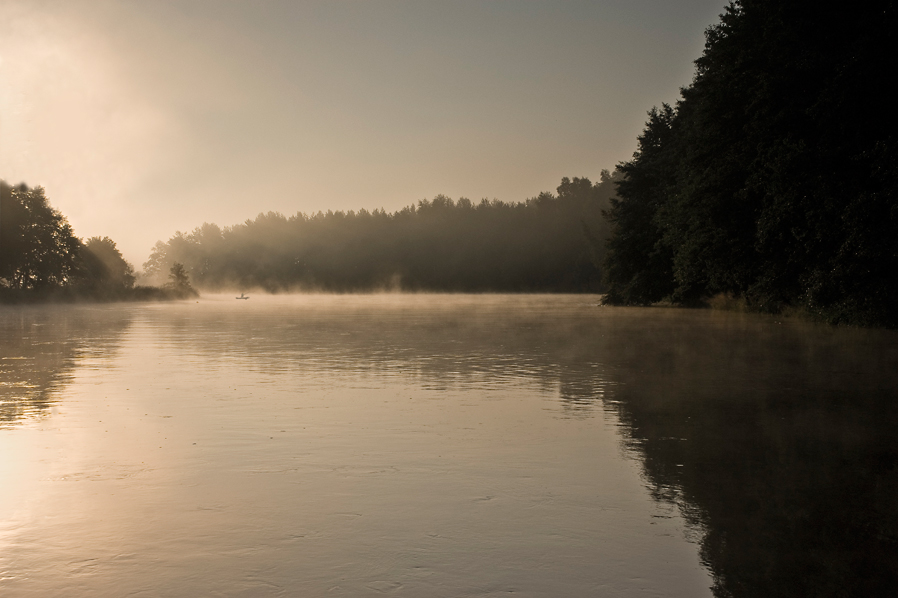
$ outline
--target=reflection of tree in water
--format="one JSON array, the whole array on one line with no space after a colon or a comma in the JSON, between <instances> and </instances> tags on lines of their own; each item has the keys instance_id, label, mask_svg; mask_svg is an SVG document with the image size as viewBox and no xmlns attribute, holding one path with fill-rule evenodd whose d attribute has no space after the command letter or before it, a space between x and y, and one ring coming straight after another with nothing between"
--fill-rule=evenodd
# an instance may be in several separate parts
<instances>
[{"instance_id":1,"label":"reflection of tree in water","mask_svg":"<svg viewBox=\"0 0 898 598\"><path fill-rule=\"evenodd\" d=\"M591 415L594 408L604 403L606 396L610 393L613 382L607 379L604 365L587 361L562 363L558 373L559 383L559 396L562 407L567 415L573 417L582 417Z\"/></svg>"},{"instance_id":2,"label":"reflection of tree in water","mask_svg":"<svg viewBox=\"0 0 898 598\"><path fill-rule=\"evenodd\" d=\"M58 307L41 305L41 307L3 308L0 312L0 370L0 427L11 427L25 419L42 416L57 401L56 392L67 380L81 357L87 354L105 355L115 348L117 337L130 324L125 312L119 312L113 307L101 310L75 306Z\"/></svg>"},{"instance_id":3,"label":"reflection of tree in water","mask_svg":"<svg viewBox=\"0 0 898 598\"><path fill-rule=\"evenodd\" d=\"M309 309L287 315L271 334L256 335L257 325L227 311L193 324L192 338L202 337L210 358L244 350L261 372L311 368L355 375L364 372L416 374L434 388L499 388L518 378L536 382L549 393L559 392L565 416L582 417L599 404L617 416L630 453L642 461L646 482L656 501L678 505L701 547L701 556L714 577L717 596L891 596L898 584L898 409L898 344L892 332L840 330L796 323L779 325L764 317L679 310L613 310L561 313L535 305L519 310L461 303L445 310L362 309L354 314L345 310ZM197 335L195 326L206 326L208 334Z\"/></svg>"},{"instance_id":4,"label":"reflection of tree in water","mask_svg":"<svg viewBox=\"0 0 898 598\"><path fill-rule=\"evenodd\" d=\"M607 384L602 366L594 361L601 349L602 340L593 334L594 313L559 314L550 297L527 309L510 309L507 296L491 305L488 298L462 298L444 309L402 309L401 304L361 308L356 312L343 308L306 306L301 310L287 312L275 327L245 319L244 313L225 311L187 320L167 317L164 327L173 343L201 339L205 360L225 362L244 354L255 370L274 375L290 370L325 369L337 374L392 373L421 376L424 389L443 390L454 388L505 388L516 381L536 384L548 394L558 393L567 415L587 416L600 402ZM440 298L449 305L454 300ZM266 333L257 334L263 325Z\"/></svg>"},{"instance_id":5,"label":"reflection of tree in water","mask_svg":"<svg viewBox=\"0 0 898 598\"><path fill-rule=\"evenodd\" d=\"M678 503L687 519L704 527L700 555L714 576L717 596L892 596L898 587L898 444L894 433L898 419L898 355L892 333L806 329L800 332L682 330L676 344L643 343L639 357L622 362L610 407L617 412L629 437L628 444L642 458L647 481L658 499Z\"/></svg>"}]
</instances>

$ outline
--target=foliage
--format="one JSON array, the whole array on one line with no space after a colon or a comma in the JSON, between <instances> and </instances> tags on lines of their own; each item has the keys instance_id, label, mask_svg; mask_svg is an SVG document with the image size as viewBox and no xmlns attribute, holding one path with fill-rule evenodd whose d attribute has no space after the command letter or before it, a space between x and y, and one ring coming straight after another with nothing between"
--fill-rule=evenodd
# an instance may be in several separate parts
<instances>
[{"instance_id":1,"label":"foliage","mask_svg":"<svg viewBox=\"0 0 898 598\"><path fill-rule=\"evenodd\" d=\"M609 257L606 261L605 279L609 286L606 302L643 305L658 301L671 294L674 288L670 250L663 241L663 232L656 222L654 217L665 198L672 174L672 157L666 150L675 111L665 104L661 110L652 109L647 129L638 139L638 149L634 161L622 164L619 169L624 178L617 183L619 198L611 198L611 208L606 214L612 226L612 234L608 241Z\"/></svg>"},{"instance_id":2,"label":"foliage","mask_svg":"<svg viewBox=\"0 0 898 598\"><path fill-rule=\"evenodd\" d=\"M189 281L189 277L182 263L174 263L170 269L169 277L169 281L164 288L170 291L176 296L180 298L184 298L197 295L196 291L192 288Z\"/></svg>"},{"instance_id":3,"label":"foliage","mask_svg":"<svg viewBox=\"0 0 898 598\"><path fill-rule=\"evenodd\" d=\"M114 241L108 237L91 237L85 244L82 251L83 271L86 284L107 289L113 291L130 289L134 286L135 278L133 268L122 256Z\"/></svg>"},{"instance_id":4,"label":"foliage","mask_svg":"<svg viewBox=\"0 0 898 598\"><path fill-rule=\"evenodd\" d=\"M272 291L299 289L347 291L399 288L407 290L466 291L587 291L599 289L601 256L608 229L601 215L614 191L615 176L605 171L596 185L586 178L563 179L555 195L547 192L521 203L482 200L478 205L463 197L456 201L441 195L393 213L381 210L298 214L289 218L277 213L260 214L256 219L223 229L208 222L187 235L179 232L166 242L158 241L144 267L146 275L158 278L176 262L184 265L198 287L212 290L259 287Z\"/></svg>"},{"instance_id":5,"label":"foliage","mask_svg":"<svg viewBox=\"0 0 898 598\"><path fill-rule=\"evenodd\" d=\"M898 229L896 130L886 88L898 64L890 39L897 23L894 1L878 0L847 11L838 6L802 1L743 0L729 4L719 23L707 31L706 50L696 62L696 76L675 107L652 111L636 154L619 168L627 177L609 214L612 230L606 273L611 303L640 304L667 298L686 304L720 293L744 298L753 309L776 312L790 305L829 320L864 325L898 326L898 309L893 299L898 291Z\"/></svg>"},{"instance_id":6,"label":"foliage","mask_svg":"<svg viewBox=\"0 0 898 598\"><path fill-rule=\"evenodd\" d=\"M95 236L82 244L62 215L48 204L43 188L2 185L0 221L0 285L4 301L89 298L107 300L184 298L196 295L189 278L205 289L262 287L268 290L311 289L342 291L385 289L456 291L598 291L601 264L608 227L601 214L608 207L618 175L603 171L599 184L584 178L562 179L556 195L545 193L521 203L482 200L477 206L466 198L435 197L391 214L382 210L297 214L289 219L277 213L260 214L256 219L225 229L207 223L187 235L178 232L167 242L158 242L145 266L147 276L159 280L167 271L169 280L160 288L136 287L133 267L123 258L112 238Z\"/></svg>"},{"instance_id":7,"label":"foliage","mask_svg":"<svg viewBox=\"0 0 898 598\"><path fill-rule=\"evenodd\" d=\"M94 237L83 243L75 236L66 218L50 205L42 187L30 188L23 184L13 187L0 180L0 302L27 302L55 300L155 300L168 299L181 295L162 289L134 286L135 278L132 266L124 260L114 241L107 237Z\"/></svg>"},{"instance_id":8,"label":"foliage","mask_svg":"<svg viewBox=\"0 0 898 598\"><path fill-rule=\"evenodd\" d=\"M71 227L63 215L49 205L43 187L28 188L24 185L10 186L0 180L0 286L16 289L30 289L41 290L64 286L72 281L78 271L81 242L73 235Z\"/></svg>"}]
</instances>

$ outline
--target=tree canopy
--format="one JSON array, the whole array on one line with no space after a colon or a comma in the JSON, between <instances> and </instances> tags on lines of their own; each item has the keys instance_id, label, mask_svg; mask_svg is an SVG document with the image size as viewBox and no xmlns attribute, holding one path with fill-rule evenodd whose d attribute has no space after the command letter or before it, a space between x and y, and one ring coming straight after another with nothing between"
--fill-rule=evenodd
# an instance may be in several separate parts
<instances>
[{"instance_id":1,"label":"tree canopy","mask_svg":"<svg viewBox=\"0 0 898 598\"><path fill-rule=\"evenodd\" d=\"M392 213L365 210L288 216L270 212L226 229L207 222L188 234L179 232L166 242L158 242L144 266L146 275L161 278L176 262L184 265L197 287L209 290L260 287L269 291L300 290L354 291L393 288L408 290L456 291L507 291L579 292L600 290L602 256L597 254L591 238L602 248L608 227L601 215L614 191L616 176L606 171L595 185L587 178L563 178L556 194L544 193L518 204L484 200L476 204L465 198L456 200L440 195Z\"/></svg>"},{"instance_id":2,"label":"tree canopy","mask_svg":"<svg viewBox=\"0 0 898 598\"><path fill-rule=\"evenodd\" d=\"M51 206L42 187L30 188L24 184L11 186L0 180L0 299L25 300L50 297L81 297L97 299L118 299L131 297L135 279L133 267L123 258L114 241L107 237L92 237L85 243L75 236L69 223L61 213ZM142 298L154 298L145 290L140 293Z\"/></svg>"},{"instance_id":3,"label":"tree canopy","mask_svg":"<svg viewBox=\"0 0 898 598\"><path fill-rule=\"evenodd\" d=\"M894 1L878 0L851 8L808 1L741 0L728 5L718 24L707 30L705 52L696 62L696 75L675 105L652 110L633 159L618 166L625 177L609 212L612 231L606 263L609 303L644 304L666 299L687 305L721 292L742 298L755 309L775 312L786 306L797 306L832 322L897 326L898 258L898 162L895 117L886 90L898 67L891 37L897 26Z\"/></svg>"},{"instance_id":4,"label":"tree canopy","mask_svg":"<svg viewBox=\"0 0 898 598\"><path fill-rule=\"evenodd\" d=\"M0 277L7 287L18 289L44 289L66 285L74 280L79 270L81 243L74 235L68 221L56 210L50 206L42 187L30 188L24 185L10 186L0 180Z\"/></svg>"},{"instance_id":5,"label":"tree canopy","mask_svg":"<svg viewBox=\"0 0 898 598\"><path fill-rule=\"evenodd\" d=\"M133 288L135 279L133 266L123 258L114 241L108 237L91 237L84 245L82 253L85 278L94 285L101 285L114 290Z\"/></svg>"}]
</instances>

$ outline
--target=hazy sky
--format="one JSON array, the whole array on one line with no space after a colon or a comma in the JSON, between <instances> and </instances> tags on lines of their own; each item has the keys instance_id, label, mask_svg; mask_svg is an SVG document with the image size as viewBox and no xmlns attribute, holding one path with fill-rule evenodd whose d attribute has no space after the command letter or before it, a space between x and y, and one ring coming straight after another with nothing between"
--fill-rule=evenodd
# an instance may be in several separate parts
<instances>
[{"instance_id":1,"label":"hazy sky","mask_svg":"<svg viewBox=\"0 0 898 598\"><path fill-rule=\"evenodd\" d=\"M156 241L207 222L232 225L264 211L296 212L384 208L391 211L437 194L518 201L556 187L564 175L597 178L600 171L630 157L651 106L676 100L679 88L689 83L704 42L703 32L722 12L725 0L467 1L388 1L158 0L58 2L0 0L0 179L46 187L51 203L68 217L79 237L110 236L139 269Z\"/></svg>"}]
</instances>

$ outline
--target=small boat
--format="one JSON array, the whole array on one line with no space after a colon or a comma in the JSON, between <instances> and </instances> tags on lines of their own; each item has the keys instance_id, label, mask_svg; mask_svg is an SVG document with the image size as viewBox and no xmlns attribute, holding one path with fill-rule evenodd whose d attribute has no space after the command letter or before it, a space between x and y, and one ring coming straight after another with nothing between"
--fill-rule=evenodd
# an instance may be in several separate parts
<instances>
[{"instance_id":1,"label":"small boat","mask_svg":"<svg viewBox=\"0 0 898 598\"><path fill-rule=\"evenodd\" d=\"M237 297L235 297L235 299L242 300L247 300L251 297L245 295L244 293L241 293L241 296Z\"/></svg>"}]
</instances>

